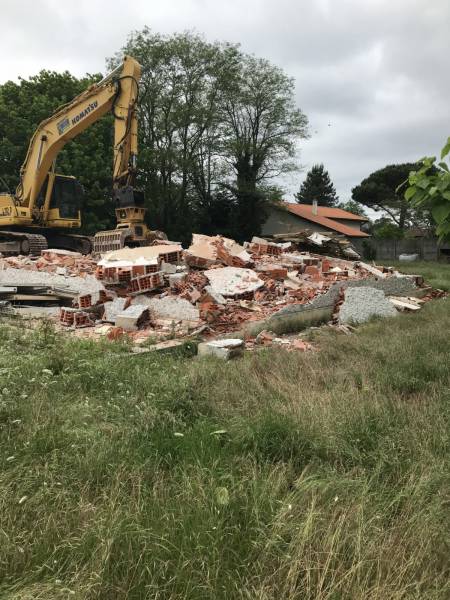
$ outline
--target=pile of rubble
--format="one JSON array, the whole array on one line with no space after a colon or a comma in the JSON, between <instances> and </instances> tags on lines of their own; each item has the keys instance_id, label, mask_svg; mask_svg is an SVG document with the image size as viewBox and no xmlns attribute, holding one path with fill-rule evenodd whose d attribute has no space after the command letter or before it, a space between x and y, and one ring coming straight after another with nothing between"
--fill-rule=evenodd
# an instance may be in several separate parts
<instances>
[{"instance_id":1,"label":"pile of rubble","mask_svg":"<svg viewBox=\"0 0 450 600\"><path fill-rule=\"evenodd\" d=\"M343 235L331 232L329 232L325 235L308 229L304 229L297 232L292 232L280 234L274 234L272 237L275 242L290 242L297 245L301 245L302 249L314 251L327 254L332 256L350 259L358 259L360 257L348 239Z\"/></svg>"},{"instance_id":2,"label":"pile of rubble","mask_svg":"<svg viewBox=\"0 0 450 600\"><path fill-rule=\"evenodd\" d=\"M207 340L232 336L236 343L233 352L240 347L235 339L245 339L249 348L278 344L289 349L308 350L312 346L299 338L279 337L286 332L298 331L308 326L328 322L345 329L374 316L395 316L399 310L417 311L424 301L437 293L426 287L420 277L402 275L391 268L377 267L358 261L300 251L294 241L279 243L257 237L242 246L227 238L194 234L191 246L185 250L177 242L157 241L153 246L122 249L104 254L99 259L61 250L45 250L39 258L21 257L0 258L0 304L28 317L50 316L58 322L60 327L80 335L98 336L107 335L111 340L127 333L138 344L150 338L156 342L169 339L183 340L200 335ZM205 351L219 347L223 340ZM231 354L227 346L221 353Z\"/></svg>"}]
</instances>

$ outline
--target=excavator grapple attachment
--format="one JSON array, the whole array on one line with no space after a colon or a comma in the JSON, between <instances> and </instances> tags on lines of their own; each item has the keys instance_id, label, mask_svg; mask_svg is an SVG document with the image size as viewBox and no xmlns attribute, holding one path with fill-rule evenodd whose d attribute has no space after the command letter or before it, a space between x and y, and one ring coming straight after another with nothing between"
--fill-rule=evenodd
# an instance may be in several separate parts
<instances>
[{"instance_id":1,"label":"excavator grapple attachment","mask_svg":"<svg viewBox=\"0 0 450 600\"><path fill-rule=\"evenodd\" d=\"M93 254L102 254L113 250L117 250L125 247L127 239L131 239L133 235L133 231L130 229L126 229L122 229L108 230L99 232L95 234L93 244Z\"/></svg>"}]
</instances>

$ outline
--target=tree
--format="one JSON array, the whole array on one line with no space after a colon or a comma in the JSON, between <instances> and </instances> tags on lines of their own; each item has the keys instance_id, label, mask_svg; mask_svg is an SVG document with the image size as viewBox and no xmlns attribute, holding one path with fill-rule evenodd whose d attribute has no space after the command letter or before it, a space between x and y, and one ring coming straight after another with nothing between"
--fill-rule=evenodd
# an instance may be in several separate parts
<instances>
[{"instance_id":1,"label":"tree","mask_svg":"<svg viewBox=\"0 0 450 600\"><path fill-rule=\"evenodd\" d=\"M217 148L219 125L218 101L227 57L232 47L225 44L210 44L198 35L187 33L164 36L145 28L130 37L124 51L134 56L143 66L139 104L139 134L141 183L146 193L149 208L151 226L166 231L169 237L188 241L197 215L207 220L202 211L207 210L211 204L211 198L221 170ZM122 51L109 62L111 67L121 60Z\"/></svg>"},{"instance_id":2,"label":"tree","mask_svg":"<svg viewBox=\"0 0 450 600\"><path fill-rule=\"evenodd\" d=\"M294 82L279 68L264 60L235 51L232 55L231 65L225 74L220 105L222 138L220 144L222 156L233 169L233 181L228 184L229 189L235 194L238 206L240 230L238 238L247 239L259 231L265 216L264 205L267 198L265 183L275 177L297 168L292 160L295 155L295 145L298 140L307 136L307 117L296 107L294 97Z\"/></svg>"},{"instance_id":3,"label":"tree","mask_svg":"<svg viewBox=\"0 0 450 600\"><path fill-rule=\"evenodd\" d=\"M207 42L200 36L190 33L163 36L146 29L132 34L122 52L108 61L111 68L121 61L124 51L136 57L143 67L139 101L139 169L138 184L145 192L150 227L167 231L170 238L188 242L192 231L217 231L218 225L238 239L247 239L257 232L264 217L264 205L271 195L270 181L273 177L296 168L294 161L296 142L306 135L307 119L294 103L294 82L282 70L266 61L244 54L237 45ZM52 114L59 105L70 100L100 76L77 79L68 73L61 74L44 71L34 78L0 86L0 175L11 190L17 185L19 170L31 136L40 121ZM87 196L84 223L84 231L91 232L114 224L113 207L110 201L112 138L111 119L105 118L68 144L58 158L58 171L75 175L85 187Z\"/></svg>"},{"instance_id":4,"label":"tree","mask_svg":"<svg viewBox=\"0 0 450 600\"><path fill-rule=\"evenodd\" d=\"M139 115L140 154L139 165L143 171L142 184L147 194L151 223L177 239L187 239L193 227L214 229L219 207L230 209L227 231L233 230L236 238L245 239L256 233L264 216L263 209L267 197L265 183L275 176L294 168L295 141L306 134L306 117L295 107L292 80L279 69L268 62L242 53L236 45L206 42L202 37L189 33L162 36L145 29L132 35L124 50L137 58L143 67Z\"/></svg>"},{"instance_id":5,"label":"tree","mask_svg":"<svg viewBox=\"0 0 450 600\"><path fill-rule=\"evenodd\" d=\"M27 150L32 134L42 120L52 115L59 106L68 102L94 82L100 79L101 75L89 75L78 80L68 72L58 73L45 70L28 79L19 79L19 84L9 81L0 86L0 179L12 193L19 182L19 171ZM105 117L74 140L68 143L58 156L57 163L57 172L75 176L82 184L85 190L85 199L82 217L82 230L88 233L111 227L114 222L114 210L110 198L112 171L112 119Z\"/></svg>"},{"instance_id":6,"label":"tree","mask_svg":"<svg viewBox=\"0 0 450 600\"><path fill-rule=\"evenodd\" d=\"M450 240L450 168L444 160L450 153L450 136L441 152L441 162L435 165L436 157L426 157L419 162L420 167L416 170L410 172L408 179L409 185L405 193L405 200L409 202L415 207L425 207L430 210L433 218L437 225L436 232L441 240Z\"/></svg>"},{"instance_id":7,"label":"tree","mask_svg":"<svg viewBox=\"0 0 450 600\"><path fill-rule=\"evenodd\" d=\"M367 214L361 204L357 203L358 202L351 200L346 201L348 202L340 203L336 207L345 210L359 216L367 218Z\"/></svg>"},{"instance_id":8,"label":"tree","mask_svg":"<svg viewBox=\"0 0 450 600\"><path fill-rule=\"evenodd\" d=\"M336 205L338 201L335 189L328 172L324 168L324 164L315 164L307 174L305 181L301 185L300 190L296 197L298 203L308 204L312 204L314 200L321 206L326 206L331 207Z\"/></svg>"},{"instance_id":9,"label":"tree","mask_svg":"<svg viewBox=\"0 0 450 600\"><path fill-rule=\"evenodd\" d=\"M400 239L404 238L404 230L400 229L399 226L394 223L389 218L383 217L374 222L371 228L371 232L374 238L379 239Z\"/></svg>"},{"instance_id":10,"label":"tree","mask_svg":"<svg viewBox=\"0 0 450 600\"><path fill-rule=\"evenodd\" d=\"M418 167L414 162L394 165L389 165L372 173L357 186L352 189L352 196L353 200L376 211L383 211L392 222L398 226L401 231L408 227L415 226L423 226L429 224L429 215L426 211L415 208L405 199L399 187L408 177L409 173Z\"/></svg>"}]
</instances>

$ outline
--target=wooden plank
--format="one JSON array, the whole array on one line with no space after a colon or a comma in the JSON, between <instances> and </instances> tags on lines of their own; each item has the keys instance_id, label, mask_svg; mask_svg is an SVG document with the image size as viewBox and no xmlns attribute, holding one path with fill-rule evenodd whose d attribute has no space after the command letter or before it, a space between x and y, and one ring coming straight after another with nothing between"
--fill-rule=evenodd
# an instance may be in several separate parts
<instances>
[{"instance_id":1,"label":"wooden plank","mask_svg":"<svg viewBox=\"0 0 450 600\"><path fill-rule=\"evenodd\" d=\"M420 310L420 306L410 301L409 302L405 301L407 299L401 300L397 298L390 297L389 299L394 306L403 310L411 310L413 311Z\"/></svg>"},{"instance_id":2,"label":"wooden plank","mask_svg":"<svg viewBox=\"0 0 450 600\"><path fill-rule=\"evenodd\" d=\"M8 300L13 301L20 301L41 302L57 302L57 298L53 296L46 295L28 294L13 294L8 296Z\"/></svg>"}]
</instances>

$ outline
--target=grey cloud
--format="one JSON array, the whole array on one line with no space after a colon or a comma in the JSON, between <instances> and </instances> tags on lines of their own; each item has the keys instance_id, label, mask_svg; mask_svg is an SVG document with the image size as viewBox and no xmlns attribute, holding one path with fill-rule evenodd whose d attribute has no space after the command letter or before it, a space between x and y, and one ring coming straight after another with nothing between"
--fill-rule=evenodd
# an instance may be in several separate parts
<instances>
[{"instance_id":1,"label":"grey cloud","mask_svg":"<svg viewBox=\"0 0 450 600\"><path fill-rule=\"evenodd\" d=\"M192 29L205 34L207 39L241 43L243 50L265 57L284 68L296 80L296 100L310 119L312 138L300 143L299 160L307 168L317 162L324 162L342 198L348 198L352 187L373 171L389 163L411 161L424 155L437 152L450 132L450 114L448 100L450 96L450 3L446 0L269 0L230 0L220 3L215 0L136 0L126 5L112 0L80 0L74 5L56 0L42 0L33 3L23 0L2 0L2 35L0 39L0 52L5 59L0 66L0 81L30 75L44 68L70 71L77 75L105 70L105 58L115 53L124 43L129 33L146 25L163 33ZM281 181L290 195L296 191L305 176L304 172Z\"/></svg>"}]
</instances>

